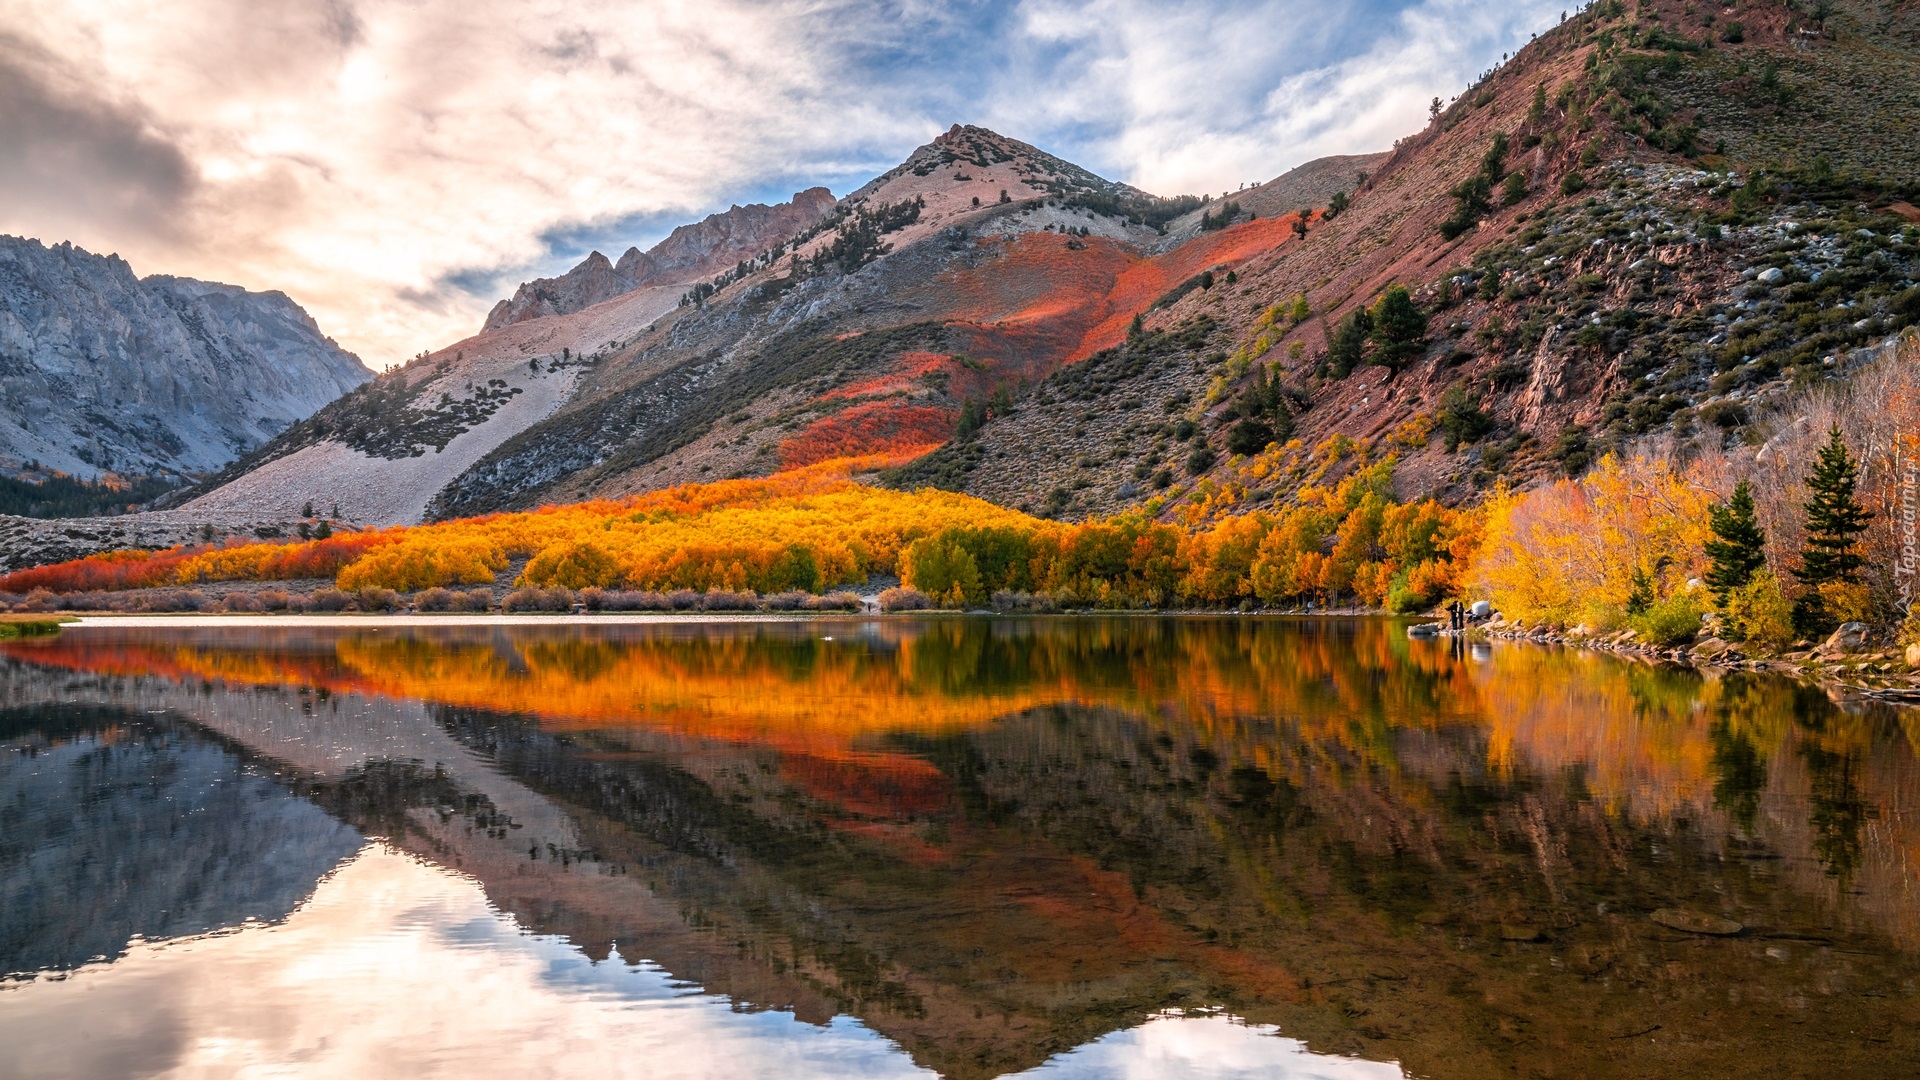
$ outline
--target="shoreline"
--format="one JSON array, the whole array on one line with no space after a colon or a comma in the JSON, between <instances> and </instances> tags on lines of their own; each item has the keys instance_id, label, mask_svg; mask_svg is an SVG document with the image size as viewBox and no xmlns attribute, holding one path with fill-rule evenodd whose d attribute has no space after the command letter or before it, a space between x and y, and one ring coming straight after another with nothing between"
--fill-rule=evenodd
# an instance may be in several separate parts
<instances>
[{"instance_id":1,"label":"shoreline","mask_svg":"<svg viewBox=\"0 0 1920 1080\"><path fill-rule=\"evenodd\" d=\"M439 626L615 625L784 623L973 618L1035 619L1141 617L1164 618L1372 618L1398 620L1408 618L1384 613L1354 612L1243 612L1232 610L1139 610L1032 612L921 610L891 612L816 611L685 612L459 613L199 613L141 614L48 612L43 619L60 621L63 629L122 627L146 629L178 629L202 627L261 628L278 626L363 628Z\"/></svg>"},{"instance_id":2,"label":"shoreline","mask_svg":"<svg viewBox=\"0 0 1920 1080\"><path fill-rule=\"evenodd\" d=\"M1615 637L1589 638L1556 631L1495 624L1470 627L1462 633L1443 628L1437 636L1521 642L1603 652L1648 663L1661 663L1714 672L1740 671L1773 673L1823 688L1834 701L1872 701L1894 705L1920 706L1920 668L1909 668L1897 646L1822 655L1822 647L1783 655L1749 656L1737 645L1712 637L1692 645L1667 648L1639 644Z\"/></svg>"}]
</instances>

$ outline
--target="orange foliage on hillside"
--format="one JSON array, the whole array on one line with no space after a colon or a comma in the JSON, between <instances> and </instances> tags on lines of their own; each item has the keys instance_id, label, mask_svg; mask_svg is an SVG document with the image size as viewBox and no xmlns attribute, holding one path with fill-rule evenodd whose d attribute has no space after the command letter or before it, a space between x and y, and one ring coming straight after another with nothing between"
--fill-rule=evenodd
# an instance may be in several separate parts
<instances>
[{"instance_id":1,"label":"orange foliage on hillside","mask_svg":"<svg viewBox=\"0 0 1920 1080\"><path fill-rule=\"evenodd\" d=\"M1292 508L1171 526L1136 514L1073 524L1043 520L964 495L935 490L907 493L855 484L849 475L896 459L879 456L826 462L769 478L684 486L616 502L601 501L293 544L243 544L203 552L101 557L0 578L0 589L15 588L18 578L184 584L218 580L279 580L336 567L338 587L408 590L489 582L514 559L527 559L521 584L574 588L814 591L898 572L909 583L948 605L978 607L999 592L1046 593L1063 606L1119 608L1185 604L1207 606L1345 596L1407 608L1420 608L1453 591L1477 538L1473 513L1392 500L1390 461L1353 473L1333 488L1303 487Z\"/></svg>"},{"instance_id":2,"label":"orange foliage on hillside","mask_svg":"<svg viewBox=\"0 0 1920 1080\"><path fill-rule=\"evenodd\" d=\"M779 452L782 465L787 469L863 455L884 455L903 461L931 451L952 437L957 420L956 410L902 400L861 402L816 421L780 445Z\"/></svg>"},{"instance_id":3,"label":"orange foliage on hillside","mask_svg":"<svg viewBox=\"0 0 1920 1080\"><path fill-rule=\"evenodd\" d=\"M129 550L103 553L67 562L19 570L0 577L0 591L24 593L41 588L54 592L114 591L233 580L293 580L332 577L374 548L399 542L399 532L392 530L335 536L327 539L299 542L256 542L232 541L217 547L178 547L161 551Z\"/></svg>"},{"instance_id":4,"label":"orange foliage on hillside","mask_svg":"<svg viewBox=\"0 0 1920 1080\"><path fill-rule=\"evenodd\" d=\"M1295 240L1294 215L1249 221L1198 237L1165 254L1143 258L1114 241L1098 237L1080 239L1049 232L1023 234L1011 240L989 269L963 269L941 276L933 304L965 350L1016 369L1032 368L1037 363L1075 362L1121 342L1133 317L1182 283L1208 269L1231 268Z\"/></svg>"},{"instance_id":5,"label":"orange foliage on hillside","mask_svg":"<svg viewBox=\"0 0 1920 1080\"><path fill-rule=\"evenodd\" d=\"M1279 218L1257 219L1200 236L1163 255L1143 260L1121 275L1110 290L1107 315L1085 333L1068 360L1079 360L1123 342L1131 317L1191 277L1213 268L1229 267L1274 250L1294 239L1293 224L1298 215L1287 215Z\"/></svg>"}]
</instances>

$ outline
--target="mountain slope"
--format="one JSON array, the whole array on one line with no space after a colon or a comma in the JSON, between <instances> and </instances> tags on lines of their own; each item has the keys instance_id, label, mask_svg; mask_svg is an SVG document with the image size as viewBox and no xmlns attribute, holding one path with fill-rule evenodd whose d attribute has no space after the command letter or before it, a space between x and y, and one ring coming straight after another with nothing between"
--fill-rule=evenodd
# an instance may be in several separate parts
<instances>
[{"instance_id":1,"label":"mountain slope","mask_svg":"<svg viewBox=\"0 0 1920 1080\"><path fill-rule=\"evenodd\" d=\"M1234 287L1196 290L1146 317L1144 337L1115 353L1058 374L978 433L894 477L897 484L938 483L1014 505L1071 515L1112 511L1159 495L1155 510L1173 514L1184 500L1217 510L1256 504L1357 462L1396 454L1402 491L1464 497L1500 478L1519 484L1581 468L1606 450L1654 435L1718 444L1789 388L1843 376L1902 328L1920 322L1920 235L1914 230L1920 139L1890 139L1920 115L1884 107L1909 95L1919 50L1911 31L1869 32L1866 15L1879 10L1882 26L1912 27L1916 4L1845 6L1815 35L1784 4L1747 4L1738 36L1677 4L1601 5L1542 36L1377 166L1343 215L1317 220L1306 237L1240 263ZM1342 323L1397 284L1409 288L1427 323L1423 339L1389 365L1379 343L1344 357L1334 344ZM1484 171L1497 136L1507 141L1498 179L1458 230L1442 227L1462 212L1457 192ZM1260 453L1229 438L1247 418L1301 440ZM1852 115L1890 140L1847 142ZM1849 86L1869 93L1850 113L1841 103ZM1296 324L1291 313L1302 296L1310 316Z\"/></svg>"},{"instance_id":2,"label":"mountain slope","mask_svg":"<svg viewBox=\"0 0 1920 1080\"><path fill-rule=\"evenodd\" d=\"M840 203L827 216L741 260L738 229L718 276L640 286L575 311L505 321L497 308L494 328L408 364L300 425L202 487L188 508L283 518L310 501L360 523L390 523L452 513L644 487L660 471L693 477L769 470L808 451L782 452L776 430L801 418L793 412L758 439L716 450L713 425L747 407L765 413L800 407L809 422L838 417L858 429L846 449L930 448L952 435L963 390L983 394L999 377L1040 378L1102 324L1116 338L1131 315L1102 308L1112 281L1197 200L1159 200L982 129L955 128ZM901 353L942 349L948 337L994 354L990 370L938 353L947 372L913 372L951 384L934 402L879 405L839 417L868 394L829 396L834 378L891 378ZM1009 311L1059 299L1045 252L1072 246L1088 272L1069 320L1009 318ZM532 282L517 295L564 307L625 286L600 260L588 260L567 288ZM1011 252L1020 271L1001 282L989 269L966 297L930 287L945 270L998 265ZM651 255L681 257L715 233L682 231ZM844 345L848 335L883 329L889 334Z\"/></svg>"},{"instance_id":3,"label":"mountain slope","mask_svg":"<svg viewBox=\"0 0 1920 1080\"><path fill-rule=\"evenodd\" d=\"M1172 219L1200 204L1197 199L1159 200L983 128L955 127L848 197L822 225L735 274L724 275L652 333L599 365L568 408L501 447L448 487L431 507L436 517L650 489L664 484L729 475L758 475L831 456L904 453L939 445L957 430L966 401L1043 377L1060 364L1122 336L1133 311L1114 308L1115 291L1125 281L1142 306L1169 286L1166 274L1132 273Z\"/></svg>"},{"instance_id":4,"label":"mountain slope","mask_svg":"<svg viewBox=\"0 0 1920 1080\"><path fill-rule=\"evenodd\" d=\"M504 442L543 421L574 398L586 373L671 312L700 275L735 266L743 253L757 254L817 220L832 197L823 187L798 193L788 205L739 207L678 230L645 254L630 250L615 267L596 253L563 278L529 282L495 308L482 332L388 372L356 394L342 398L196 489L184 508L203 513L232 513L278 520L299 517L309 503L353 522L378 525L419 521L437 492Z\"/></svg>"},{"instance_id":5,"label":"mountain slope","mask_svg":"<svg viewBox=\"0 0 1920 1080\"><path fill-rule=\"evenodd\" d=\"M310 316L281 292L254 293L229 285L163 276L139 279L118 256L97 256L65 243L49 248L30 238L0 237L0 467L18 468L27 461L80 476L116 473L199 473L219 468L371 377L371 373L322 334Z\"/></svg>"}]
</instances>

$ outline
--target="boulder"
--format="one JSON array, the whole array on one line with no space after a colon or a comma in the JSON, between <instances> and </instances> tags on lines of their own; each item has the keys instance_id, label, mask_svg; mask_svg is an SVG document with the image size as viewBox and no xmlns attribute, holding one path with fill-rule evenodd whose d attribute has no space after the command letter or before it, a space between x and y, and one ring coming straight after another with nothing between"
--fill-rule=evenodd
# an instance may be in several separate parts
<instances>
[{"instance_id":1,"label":"boulder","mask_svg":"<svg viewBox=\"0 0 1920 1080\"><path fill-rule=\"evenodd\" d=\"M1482 619L1490 617L1493 612L1489 601L1481 600L1473 603L1469 609L1469 613L1473 618Z\"/></svg>"},{"instance_id":2,"label":"boulder","mask_svg":"<svg viewBox=\"0 0 1920 1080\"><path fill-rule=\"evenodd\" d=\"M1732 646L1727 642L1716 637L1710 637L1695 645L1691 650L1691 654L1695 659L1710 660L1722 657L1732 651Z\"/></svg>"},{"instance_id":3,"label":"boulder","mask_svg":"<svg viewBox=\"0 0 1920 1080\"><path fill-rule=\"evenodd\" d=\"M1407 634L1411 639L1438 638L1441 628L1439 623L1417 623L1407 626Z\"/></svg>"},{"instance_id":4,"label":"boulder","mask_svg":"<svg viewBox=\"0 0 1920 1080\"><path fill-rule=\"evenodd\" d=\"M1904 658L1908 668L1920 670L1920 642L1906 647Z\"/></svg>"},{"instance_id":5,"label":"boulder","mask_svg":"<svg viewBox=\"0 0 1920 1080\"><path fill-rule=\"evenodd\" d=\"M1865 623L1849 622L1841 625L1827 640L1821 647L1822 652L1837 653L1858 652L1868 645L1869 629Z\"/></svg>"}]
</instances>

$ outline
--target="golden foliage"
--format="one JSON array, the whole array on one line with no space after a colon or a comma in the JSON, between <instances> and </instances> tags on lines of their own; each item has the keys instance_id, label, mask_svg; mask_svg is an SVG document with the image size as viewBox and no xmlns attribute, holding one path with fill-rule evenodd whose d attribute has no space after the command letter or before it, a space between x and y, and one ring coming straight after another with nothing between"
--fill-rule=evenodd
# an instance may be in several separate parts
<instances>
[{"instance_id":1,"label":"golden foliage","mask_svg":"<svg viewBox=\"0 0 1920 1080\"><path fill-rule=\"evenodd\" d=\"M1689 579L1701 576L1707 565L1702 546L1709 537L1707 508L1714 500L1713 492L1694 484L1670 464L1640 455L1625 461L1610 455L1579 481L1562 481L1524 495L1497 489L1485 504L1485 538L1473 580L1490 594L1495 607L1510 618L1569 626L1585 623L1598 627L1616 624L1632 593L1636 575L1643 576L1663 598L1684 590Z\"/></svg>"}]
</instances>

